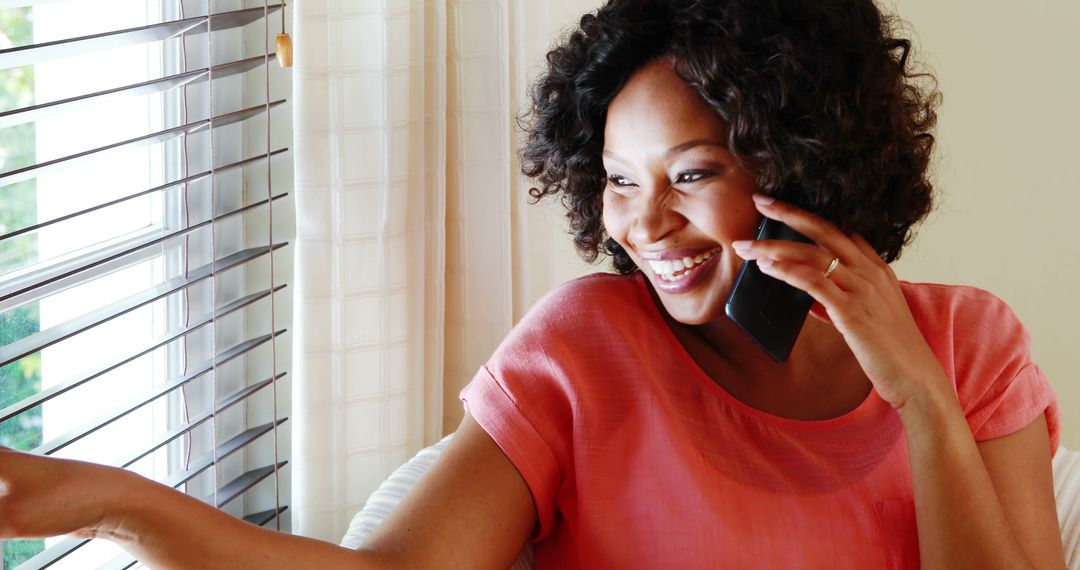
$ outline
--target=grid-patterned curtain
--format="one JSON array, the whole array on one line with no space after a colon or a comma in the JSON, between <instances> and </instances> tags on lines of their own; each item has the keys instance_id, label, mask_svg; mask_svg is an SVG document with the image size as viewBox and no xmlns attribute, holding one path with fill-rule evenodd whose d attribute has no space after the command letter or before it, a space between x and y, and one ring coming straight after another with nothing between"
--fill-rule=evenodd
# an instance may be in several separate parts
<instances>
[{"instance_id":1,"label":"grid-patterned curtain","mask_svg":"<svg viewBox=\"0 0 1080 570\"><path fill-rule=\"evenodd\" d=\"M590 270L574 253L559 205L529 206L525 185L516 174L516 121L528 82L558 29L596 4L590 0L400 0L302 0L296 3L295 135L297 200L293 521L297 533L337 542L373 491L399 464L457 427L463 412L458 393L533 301L557 283Z\"/></svg>"}]
</instances>

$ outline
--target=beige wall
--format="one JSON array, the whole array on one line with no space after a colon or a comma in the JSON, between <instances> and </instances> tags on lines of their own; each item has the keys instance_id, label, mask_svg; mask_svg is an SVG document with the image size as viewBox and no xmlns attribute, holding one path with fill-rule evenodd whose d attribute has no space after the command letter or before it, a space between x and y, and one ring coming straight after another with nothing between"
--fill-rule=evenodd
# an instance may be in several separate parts
<instances>
[{"instance_id":1,"label":"beige wall","mask_svg":"<svg viewBox=\"0 0 1080 570\"><path fill-rule=\"evenodd\" d=\"M1080 188L1075 171L1080 155L1080 47L1074 42L1080 21L1080 4L1073 0L1030 0L1022 2L943 2L932 0L897 0L898 11L914 28L925 59L936 71L945 98L939 122L940 148L936 180L941 194L938 209L925 226L916 243L895 268L907 279L971 284L993 291L1013 307L1031 332L1034 356L1057 392L1062 409L1063 445L1080 449L1080 359L1076 329L1080 315L1080 241L1068 229L1076 227L1075 214L1080 208Z\"/></svg>"},{"instance_id":2,"label":"beige wall","mask_svg":"<svg viewBox=\"0 0 1080 570\"><path fill-rule=\"evenodd\" d=\"M938 76L945 101L940 113L937 181L940 197L938 208L895 269L908 280L971 284L993 291L1012 306L1031 331L1034 355L1058 394L1062 410L1064 445L1080 449L1080 348L1077 343L1080 310L1080 242L1070 230L1080 209L1080 185L1076 168L1080 160L1080 52L1075 30L1080 29L1080 4L1075 0L1029 0L1018 2L942 2L938 0L898 0L891 4L916 32L915 43ZM515 318L553 284L592 270L575 258L560 215L548 207L519 208L519 233L528 234L528 261L515 305ZM590 0L564 0L542 3L546 19L530 31L531 36L559 29L577 15L598 5ZM539 61L543 43L530 39L533 61Z\"/></svg>"}]
</instances>

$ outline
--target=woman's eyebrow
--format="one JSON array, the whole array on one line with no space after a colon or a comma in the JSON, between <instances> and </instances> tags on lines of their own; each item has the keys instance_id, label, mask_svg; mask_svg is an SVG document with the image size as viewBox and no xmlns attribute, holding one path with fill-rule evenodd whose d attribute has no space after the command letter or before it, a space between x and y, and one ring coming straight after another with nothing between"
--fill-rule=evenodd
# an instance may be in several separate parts
<instances>
[{"instance_id":1,"label":"woman's eyebrow","mask_svg":"<svg viewBox=\"0 0 1080 570\"><path fill-rule=\"evenodd\" d=\"M694 139L675 146L668 150L665 154L665 158L669 158L675 155L700 146L718 146L726 149L727 145L725 141L714 139Z\"/></svg>"},{"instance_id":2,"label":"woman's eyebrow","mask_svg":"<svg viewBox=\"0 0 1080 570\"><path fill-rule=\"evenodd\" d=\"M700 146L716 146L726 149L727 145L725 141L714 139L694 139L677 145L667 150L664 154L664 159L669 159L674 156ZM627 161L614 152L606 149L602 151L602 156L626 163Z\"/></svg>"}]
</instances>

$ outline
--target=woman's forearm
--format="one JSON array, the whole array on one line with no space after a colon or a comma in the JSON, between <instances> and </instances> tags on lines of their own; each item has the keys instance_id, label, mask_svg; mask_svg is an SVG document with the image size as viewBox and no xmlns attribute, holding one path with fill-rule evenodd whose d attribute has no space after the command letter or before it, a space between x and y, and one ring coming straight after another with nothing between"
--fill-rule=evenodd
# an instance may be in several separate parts
<instances>
[{"instance_id":1,"label":"woman's forearm","mask_svg":"<svg viewBox=\"0 0 1080 570\"><path fill-rule=\"evenodd\" d=\"M923 568L1000 568L1015 569L1032 568L1031 563L1015 536L1005 515L988 472L958 402L950 397L927 398L923 401L910 401L900 412L905 430L912 474L921 562Z\"/></svg>"},{"instance_id":2,"label":"woman's forearm","mask_svg":"<svg viewBox=\"0 0 1080 570\"><path fill-rule=\"evenodd\" d=\"M113 540L149 567L163 569L307 569L351 568L356 569L386 569L384 562L374 553L353 551L325 542L273 531L244 522L195 499L131 473L118 473L112 483L115 492L106 500L105 517L94 532L97 536Z\"/></svg>"},{"instance_id":3,"label":"woman's forearm","mask_svg":"<svg viewBox=\"0 0 1080 570\"><path fill-rule=\"evenodd\" d=\"M130 488L134 491L127 496L118 516L106 531L107 535L149 566L162 569L217 568L234 570L283 568L377 568L377 559L365 565L362 554L332 544L277 532L246 523L197 500L133 475Z\"/></svg>"},{"instance_id":4,"label":"woman's forearm","mask_svg":"<svg viewBox=\"0 0 1080 570\"><path fill-rule=\"evenodd\" d=\"M381 570L402 566L376 552L348 550L329 543L272 531L247 523L170 488L124 470L85 462L37 456L0 447L0 539L42 537L72 534L113 540L150 567L177 569L323 569L344 568Z\"/></svg>"}]
</instances>

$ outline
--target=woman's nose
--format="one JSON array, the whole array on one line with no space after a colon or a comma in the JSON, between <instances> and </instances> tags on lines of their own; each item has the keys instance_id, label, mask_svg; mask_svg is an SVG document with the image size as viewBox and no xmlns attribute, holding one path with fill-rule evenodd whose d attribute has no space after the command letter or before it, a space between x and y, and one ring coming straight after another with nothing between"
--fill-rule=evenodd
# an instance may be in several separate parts
<instances>
[{"instance_id":1,"label":"woman's nose","mask_svg":"<svg viewBox=\"0 0 1080 570\"><path fill-rule=\"evenodd\" d=\"M674 209L669 192L665 190L647 191L642 194L636 204L634 221L631 230L631 239L638 244L648 244L660 242L668 234L677 227L679 215Z\"/></svg>"}]
</instances>

